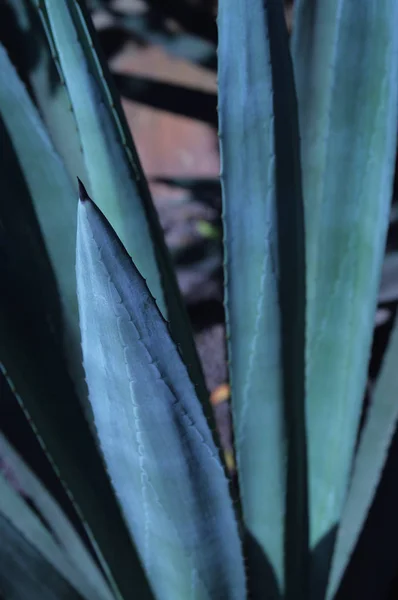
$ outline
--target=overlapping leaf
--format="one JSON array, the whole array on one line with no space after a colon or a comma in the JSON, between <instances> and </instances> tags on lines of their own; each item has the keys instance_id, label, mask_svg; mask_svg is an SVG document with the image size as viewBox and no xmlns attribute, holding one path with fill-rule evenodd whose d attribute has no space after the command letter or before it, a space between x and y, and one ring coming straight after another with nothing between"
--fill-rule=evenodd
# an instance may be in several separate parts
<instances>
[{"instance_id":1,"label":"overlapping leaf","mask_svg":"<svg viewBox=\"0 0 398 600\"><path fill-rule=\"evenodd\" d=\"M130 133L122 111L118 95L114 92L105 61L101 61L99 50L94 48L95 36L89 17L81 4L75 0L56 2L45 0L45 17L51 28L51 33L70 97L78 128L88 175L88 187L95 196L99 206L104 212L140 270L145 276L163 315L168 317L174 338L180 346L192 379L197 386L199 396L210 420L212 415L201 367L196 351L189 323L157 217Z\"/></svg>"},{"instance_id":2,"label":"overlapping leaf","mask_svg":"<svg viewBox=\"0 0 398 600\"><path fill-rule=\"evenodd\" d=\"M219 111L225 241L226 305L236 449L244 518L251 539L247 546L249 575L254 597L278 597L280 592L299 599L305 592L307 543L306 534L306 463L303 413L304 395L304 259L301 187L299 165L297 115L286 29L281 2L270 1L220 0L219 5ZM271 566L278 584L266 580Z\"/></svg>"},{"instance_id":3,"label":"overlapping leaf","mask_svg":"<svg viewBox=\"0 0 398 600\"><path fill-rule=\"evenodd\" d=\"M398 96L398 39L394 28L398 18L398 3L394 0L374 0L361 4L361 9L349 0L322 0L311 2L297 0L292 47L300 112L303 187L306 213L307 311L307 429L309 441L310 540L315 551L313 566L313 597L323 597L336 528L340 519L348 486L366 382L377 296L389 217L397 138L396 131Z\"/></svg>"},{"instance_id":4,"label":"overlapping leaf","mask_svg":"<svg viewBox=\"0 0 398 600\"><path fill-rule=\"evenodd\" d=\"M58 577L65 580L63 586L75 588L76 592L89 600L112 600L113 596L102 574L61 509L40 482L19 457L4 436L0 433L0 510L5 538L15 540L7 545L3 536L0 544L7 554L0 562L0 580L12 589L7 591L14 598L23 587L25 596L21 593L20 598L36 596L36 585L44 596L58 597L54 577L49 574L47 582L43 577L43 572L54 569L58 573ZM24 498L28 499L38 514L25 502ZM33 555L37 556L37 565L34 564ZM40 522L40 514L45 521ZM0 589L4 591L4 586L0 584ZM16 574L15 569L22 570ZM23 539L21 543L16 542Z\"/></svg>"},{"instance_id":5,"label":"overlapping leaf","mask_svg":"<svg viewBox=\"0 0 398 600\"><path fill-rule=\"evenodd\" d=\"M78 212L77 256L76 261L80 318L83 340L84 363L97 430L105 460L117 495L158 599L194 597L198 599L220 598L241 600L245 593L244 569L237 526L224 472L207 423L184 364L170 336L166 325L144 281L106 219L82 189Z\"/></svg>"}]
</instances>

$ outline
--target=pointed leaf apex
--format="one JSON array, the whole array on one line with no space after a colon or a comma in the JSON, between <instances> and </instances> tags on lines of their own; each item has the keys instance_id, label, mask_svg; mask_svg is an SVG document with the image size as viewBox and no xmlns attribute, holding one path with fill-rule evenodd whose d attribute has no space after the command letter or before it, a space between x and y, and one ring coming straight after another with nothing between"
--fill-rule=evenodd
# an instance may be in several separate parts
<instances>
[{"instance_id":1,"label":"pointed leaf apex","mask_svg":"<svg viewBox=\"0 0 398 600\"><path fill-rule=\"evenodd\" d=\"M86 202L84 201L90 200L90 198L81 180L77 177L78 182L79 194L79 198L81 202Z\"/></svg>"}]
</instances>

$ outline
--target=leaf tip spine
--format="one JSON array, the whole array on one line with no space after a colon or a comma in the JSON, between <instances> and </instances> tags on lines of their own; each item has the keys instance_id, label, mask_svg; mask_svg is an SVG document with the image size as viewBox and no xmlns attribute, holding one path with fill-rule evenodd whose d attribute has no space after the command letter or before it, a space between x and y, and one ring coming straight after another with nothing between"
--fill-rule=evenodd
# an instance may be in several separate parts
<instances>
[{"instance_id":1,"label":"leaf tip spine","mask_svg":"<svg viewBox=\"0 0 398 600\"><path fill-rule=\"evenodd\" d=\"M79 200L82 202L86 202L84 201L90 200L90 198L82 182L79 177L77 177L78 182L79 196Z\"/></svg>"}]
</instances>

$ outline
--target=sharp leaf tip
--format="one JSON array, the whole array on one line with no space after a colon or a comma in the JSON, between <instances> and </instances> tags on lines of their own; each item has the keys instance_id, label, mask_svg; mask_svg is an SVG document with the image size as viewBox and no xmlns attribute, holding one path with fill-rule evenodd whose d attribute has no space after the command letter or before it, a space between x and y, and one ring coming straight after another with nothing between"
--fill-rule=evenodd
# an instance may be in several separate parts
<instances>
[{"instance_id":1,"label":"sharp leaf tip","mask_svg":"<svg viewBox=\"0 0 398 600\"><path fill-rule=\"evenodd\" d=\"M90 200L90 198L81 180L77 176L79 193L79 198L81 202L86 202L84 201Z\"/></svg>"}]
</instances>

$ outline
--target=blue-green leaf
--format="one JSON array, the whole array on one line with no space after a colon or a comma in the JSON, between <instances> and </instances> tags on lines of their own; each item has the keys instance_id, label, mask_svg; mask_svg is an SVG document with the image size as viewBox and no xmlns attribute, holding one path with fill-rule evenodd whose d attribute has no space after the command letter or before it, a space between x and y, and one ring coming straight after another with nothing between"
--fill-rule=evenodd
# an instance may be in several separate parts
<instances>
[{"instance_id":1,"label":"blue-green leaf","mask_svg":"<svg viewBox=\"0 0 398 600\"><path fill-rule=\"evenodd\" d=\"M46 1L45 8L55 46L70 97L78 128L89 180L89 188L97 199L99 205L111 222L130 254L148 278L148 284L164 314L166 313L162 288L147 220L140 194L141 190L136 184L143 174L139 172L134 158L129 162L126 152L126 142L121 135L112 102L107 89L104 85L101 67L94 52L85 54L84 47L90 41L83 38L89 34L84 31L85 23L79 4L73 0L59 2ZM80 24L80 30L75 26L78 19Z\"/></svg>"},{"instance_id":2,"label":"blue-green leaf","mask_svg":"<svg viewBox=\"0 0 398 600\"><path fill-rule=\"evenodd\" d=\"M63 577L67 576L71 584L76 580L74 586L77 590L81 589L85 597L100 600L112 600L113 596L101 572L65 515L62 510L0 432L0 469L14 486L13 490L4 480L0 479L0 486L2 490L0 501L0 513L18 529L20 535L35 547L39 554L56 568L59 566L60 573ZM22 499L27 497L45 521L48 532ZM12 544L6 551L14 555L15 550ZM2 562L0 580L5 576ZM19 585L18 578L14 577L13 585ZM15 492L19 490L23 498L18 497ZM5 540L1 537L1 545L5 547ZM31 577L35 576L34 568ZM48 586L52 587L51 580Z\"/></svg>"},{"instance_id":3,"label":"blue-green leaf","mask_svg":"<svg viewBox=\"0 0 398 600\"><path fill-rule=\"evenodd\" d=\"M396 319L379 377L376 382L372 397L371 404L364 428L361 434L348 495L344 508L337 537L329 583L327 598L332 599L337 590L351 555L359 538L360 533L365 521L382 475L390 444L396 428L398 416L398 405L397 401L398 387L398 319Z\"/></svg>"},{"instance_id":4,"label":"blue-green leaf","mask_svg":"<svg viewBox=\"0 0 398 600\"><path fill-rule=\"evenodd\" d=\"M169 255L132 138L122 111L118 95L114 92L105 61L101 61L98 50L94 48L95 36L89 17L81 4L75 0L64 0L60 2L45 0L45 16L51 27L51 33L70 97L78 128L88 175L89 189L97 200L99 206L109 220L139 269L146 277L150 288L163 315L168 317L174 338L180 347L209 419L212 415L202 371L192 336L190 324L179 291Z\"/></svg>"},{"instance_id":5,"label":"blue-green leaf","mask_svg":"<svg viewBox=\"0 0 398 600\"><path fill-rule=\"evenodd\" d=\"M174 598L220 598L241 600L245 594L244 568L237 526L224 472L208 426L186 369L170 336L166 325L144 281L105 217L87 196L82 187L78 213L77 255L76 263L80 319L82 332L84 363L95 422L104 457L118 498L144 564L156 596L160 600Z\"/></svg>"},{"instance_id":6,"label":"blue-green leaf","mask_svg":"<svg viewBox=\"0 0 398 600\"><path fill-rule=\"evenodd\" d=\"M48 25L41 10L37 13L31 7L31 0L8 0L9 8L13 17L7 25L12 29L8 32L10 42L6 47L10 54L10 58L23 82L31 93L32 98L36 104L46 128L50 139L65 165L77 194L76 175L81 178L86 177L85 167L76 124L62 74L59 67L54 49L47 39L46 32Z\"/></svg>"},{"instance_id":7,"label":"blue-green leaf","mask_svg":"<svg viewBox=\"0 0 398 600\"><path fill-rule=\"evenodd\" d=\"M226 304L235 440L244 518L250 540L247 545L249 578L254 598L278 597L281 592L299 599L305 592L307 547L306 518L306 464L304 422L304 320L305 302L303 208L301 193L297 112L287 34L281 1L220 0L218 21L219 33L218 62L220 140L222 163ZM265 580L270 565L275 577L274 588Z\"/></svg>"},{"instance_id":8,"label":"blue-green leaf","mask_svg":"<svg viewBox=\"0 0 398 600\"><path fill-rule=\"evenodd\" d=\"M72 502L76 516L80 519L99 561L111 585L116 598L126 600L137 594L144 599L152 598L139 560L132 545L100 456L67 371L60 342L53 334L52 317L57 315L53 282L40 239L32 221L32 211L18 212L25 191L13 161L8 160L9 156L6 131L0 129L5 152L0 163L0 175L5 201L0 220L0 257L2 289L0 296L0 367L10 386L15 402L19 402L52 466Z\"/></svg>"},{"instance_id":9,"label":"blue-green leaf","mask_svg":"<svg viewBox=\"0 0 398 600\"><path fill-rule=\"evenodd\" d=\"M81 362L81 339L79 326L74 267L76 228L76 214L73 199L76 195L70 178L63 164L53 146L41 119L26 90L10 61L4 48L0 43L0 113L20 166L30 197L23 202L20 193L16 199L3 204L1 212L6 211L10 214L15 210L24 222L24 226L28 231L32 218L28 211L28 203L32 203L37 220L56 282L62 314L61 338L75 384L83 401L87 398L87 394ZM16 227L16 222L10 221L11 227ZM47 296L43 304L48 304Z\"/></svg>"},{"instance_id":10,"label":"blue-green leaf","mask_svg":"<svg viewBox=\"0 0 398 600\"><path fill-rule=\"evenodd\" d=\"M370 0L359 5L349 0L297 0L292 47L300 112L301 146L306 223L307 297L307 425L309 449L310 539L314 554L314 597L323 597L335 534L341 515L348 486L365 389L379 283L389 215L397 138L398 74L397 0Z\"/></svg>"},{"instance_id":11,"label":"blue-green leaf","mask_svg":"<svg viewBox=\"0 0 398 600\"><path fill-rule=\"evenodd\" d=\"M98 591L89 584L82 573L70 561L56 541L37 516L13 488L1 472L0 475L0 591L8 599L23 600L27 598L54 600L58 598L70 598L74 600L95 600L100 597Z\"/></svg>"}]
</instances>

